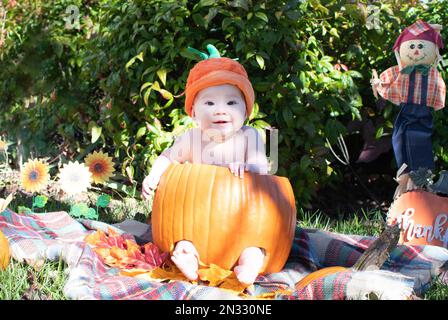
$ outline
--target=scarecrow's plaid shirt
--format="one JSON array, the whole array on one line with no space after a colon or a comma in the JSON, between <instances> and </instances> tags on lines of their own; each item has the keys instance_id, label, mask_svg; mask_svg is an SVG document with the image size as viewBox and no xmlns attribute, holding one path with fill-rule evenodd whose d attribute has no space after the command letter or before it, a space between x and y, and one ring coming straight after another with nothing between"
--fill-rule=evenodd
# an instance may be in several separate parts
<instances>
[{"instance_id":1,"label":"scarecrow's plaid shirt","mask_svg":"<svg viewBox=\"0 0 448 320\"><path fill-rule=\"evenodd\" d=\"M398 66L394 66L383 72L380 76L380 83L375 85L378 92L384 99L388 100L397 105L401 103L405 103L408 101L409 83L409 74L401 74ZM444 108L445 106L446 86L440 74L435 67L429 69L430 70L428 74L428 91L426 105L432 107L436 110ZM412 100L413 104L421 104L421 88L422 76L420 72L417 72L415 80L415 85L414 96Z\"/></svg>"}]
</instances>

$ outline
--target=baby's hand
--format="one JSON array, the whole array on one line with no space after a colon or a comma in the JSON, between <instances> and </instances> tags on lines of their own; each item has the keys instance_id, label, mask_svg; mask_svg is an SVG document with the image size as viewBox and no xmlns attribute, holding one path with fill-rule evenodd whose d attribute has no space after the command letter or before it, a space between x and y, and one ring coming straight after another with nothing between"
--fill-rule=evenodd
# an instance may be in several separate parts
<instances>
[{"instance_id":1,"label":"baby's hand","mask_svg":"<svg viewBox=\"0 0 448 320\"><path fill-rule=\"evenodd\" d=\"M145 178L142 184L142 196L145 200L149 200L151 195L157 187L161 178L163 174L167 169L170 165L172 163L170 159L162 153L157 159L152 166L150 174Z\"/></svg>"},{"instance_id":2,"label":"baby's hand","mask_svg":"<svg viewBox=\"0 0 448 320\"><path fill-rule=\"evenodd\" d=\"M160 179L158 179L153 175L149 175L143 180L142 187L142 195L143 199L148 200L150 199L150 196L154 191L156 189Z\"/></svg>"},{"instance_id":3,"label":"baby's hand","mask_svg":"<svg viewBox=\"0 0 448 320\"><path fill-rule=\"evenodd\" d=\"M229 168L232 173L236 176L242 178L244 178L244 173L246 169L246 165L243 163L234 162L229 164Z\"/></svg>"},{"instance_id":4,"label":"baby's hand","mask_svg":"<svg viewBox=\"0 0 448 320\"><path fill-rule=\"evenodd\" d=\"M246 167L246 171L247 171L255 173L262 175L268 175L269 173L269 169L268 164L247 164Z\"/></svg>"}]
</instances>

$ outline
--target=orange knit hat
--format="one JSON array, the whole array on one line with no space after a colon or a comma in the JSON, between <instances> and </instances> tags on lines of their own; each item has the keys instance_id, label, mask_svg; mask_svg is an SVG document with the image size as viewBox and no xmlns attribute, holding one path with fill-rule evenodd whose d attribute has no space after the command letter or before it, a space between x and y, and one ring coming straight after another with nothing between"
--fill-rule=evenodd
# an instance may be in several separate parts
<instances>
[{"instance_id":1,"label":"orange knit hat","mask_svg":"<svg viewBox=\"0 0 448 320\"><path fill-rule=\"evenodd\" d=\"M245 97L247 117L251 114L254 102L254 91L246 71L242 65L236 61L225 57L219 57L215 58L208 58L197 63L190 71L187 80L185 91L186 98L185 103L185 109L188 115L192 116L192 108L195 97L199 91L208 87L226 84L231 84L237 86L241 91Z\"/></svg>"}]
</instances>

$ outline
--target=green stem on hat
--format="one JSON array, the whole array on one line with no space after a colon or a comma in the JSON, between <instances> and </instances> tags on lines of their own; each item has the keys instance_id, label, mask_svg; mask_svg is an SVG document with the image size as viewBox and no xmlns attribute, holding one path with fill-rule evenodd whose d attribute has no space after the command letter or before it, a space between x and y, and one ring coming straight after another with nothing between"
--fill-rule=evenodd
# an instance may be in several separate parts
<instances>
[{"instance_id":1,"label":"green stem on hat","mask_svg":"<svg viewBox=\"0 0 448 320\"><path fill-rule=\"evenodd\" d=\"M188 47L187 50L195 54L199 55L202 60L204 60L212 58L219 58L221 57L216 47L211 44L208 44L206 47L208 51L208 54L200 51L191 47Z\"/></svg>"},{"instance_id":2,"label":"green stem on hat","mask_svg":"<svg viewBox=\"0 0 448 320\"><path fill-rule=\"evenodd\" d=\"M199 55L202 60L204 60L208 59L208 55L207 54L200 51L191 47L188 47L187 50L195 54Z\"/></svg>"},{"instance_id":3,"label":"green stem on hat","mask_svg":"<svg viewBox=\"0 0 448 320\"><path fill-rule=\"evenodd\" d=\"M211 44L208 44L206 47L209 53L209 58L219 58L221 57L219 53L219 52L216 47Z\"/></svg>"}]
</instances>

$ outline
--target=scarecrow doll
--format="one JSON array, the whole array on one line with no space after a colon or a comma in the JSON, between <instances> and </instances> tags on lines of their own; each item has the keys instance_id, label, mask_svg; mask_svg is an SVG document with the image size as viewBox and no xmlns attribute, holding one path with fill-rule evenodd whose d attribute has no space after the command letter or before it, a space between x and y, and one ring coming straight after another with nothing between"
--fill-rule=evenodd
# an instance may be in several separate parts
<instances>
[{"instance_id":1,"label":"scarecrow doll","mask_svg":"<svg viewBox=\"0 0 448 320\"><path fill-rule=\"evenodd\" d=\"M442 26L438 25L431 25L419 19L400 34L393 47L398 64L386 70L379 77L374 69L371 82L375 98L378 94L384 98L399 106L400 110L394 124L392 139L393 148L398 169L397 176L398 186L393 199L397 198L404 192L419 188L425 185L424 181L428 181L435 166L431 137L433 129L433 119L432 110L439 110L445 107L446 86L436 67L441 59L439 51L444 45L440 33Z\"/></svg>"}]
</instances>

